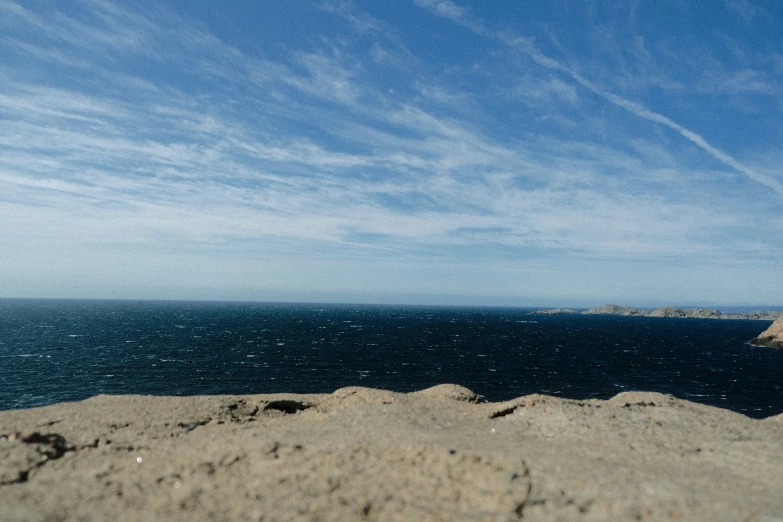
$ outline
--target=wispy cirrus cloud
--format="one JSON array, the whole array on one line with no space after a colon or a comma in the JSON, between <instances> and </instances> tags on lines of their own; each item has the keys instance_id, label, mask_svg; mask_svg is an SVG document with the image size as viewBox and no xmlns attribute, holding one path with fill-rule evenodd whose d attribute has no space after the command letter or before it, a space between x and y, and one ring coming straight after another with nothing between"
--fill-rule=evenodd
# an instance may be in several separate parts
<instances>
[{"instance_id":1,"label":"wispy cirrus cloud","mask_svg":"<svg viewBox=\"0 0 783 522\"><path fill-rule=\"evenodd\" d=\"M319 5L335 25L305 44L293 41L274 54L219 37L204 24L153 3L138 9L104 0L38 10L6 0L0 3L5 34L0 42L13 58L0 68L0 151L1 245L25 245L40 265L50 252L90 253L99 259L114 251L153 252L171 261L184 252L211 257L238 256L282 265L294 255L303 267L310 259L364 263L419 263L431 270L456 258L497 268L523 256L566 266L565 260L692 260L707 257L717 263L741 257L779 259L782 249L755 229L759 214L723 192L740 174L783 195L783 184L771 166L746 165L677 121L601 86L572 67L541 52L532 39L509 35L455 3L423 0L416 3L501 48L479 66L433 67L403 28L368 14L349 2ZM686 144L657 133L641 133L635 125L595 109L596 100L685 138ZM693 160L699 150L717 161L708 167ZM748 72L743 81L750 85L763 79ZM627 136L612 130L615 123L634 132ZM518 56L538 65L532 70ZM760 222L774 223L773 214ZM464 79L452 81L456 70Z\"/></svg>"},{"instance_id":2,"label":"wispy cirrus cloud","mask_svg":"<svg viewBox=\"0 0 783 522\"><path fill-rule=\"evenodd\" d=\"M551 71L562 73L573 81L595 94L639 117L672 129L722 163L742 173L752 180L768 187L783 197L783 184L776 179L757 172L725 152L715 147L699 134L681 125L664 115L651 110L640 103L626 98L605 89L557 60L546 55L539 50L531 39L520 36L514 36L498 32L488 32L480 21L473 21L466 10L447 0L416 0L419 4L430 9L436 14L447 18L481 35L486 35L499 40L505 44L524 53L539 65ZM744 90L759 91L768 91L768 87L754 80L754 72L745 70L739 73L729 83Z\"/></svg>"},{"instance_id":3,"label":"wispy cirrus cloud","mask_svg":"<svg viewBox=\"0 0 783 522\"><path fill-rule=\"evenodd\" d=\"M762 13L762 9L749 0L724 0L725 7L734 14L738 15L746 24L752 22Z\"/></svg>"}]
</instances>

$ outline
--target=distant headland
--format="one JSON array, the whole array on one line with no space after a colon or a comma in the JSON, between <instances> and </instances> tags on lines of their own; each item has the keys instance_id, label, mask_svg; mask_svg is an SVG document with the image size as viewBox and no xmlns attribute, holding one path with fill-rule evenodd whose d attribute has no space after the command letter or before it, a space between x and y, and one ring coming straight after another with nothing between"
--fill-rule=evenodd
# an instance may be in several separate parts
<instances>
[{"instance_id":1,"label":"distant headland","mask_svg":"<svg viewBox=\"0 0 783 522\"><path fill-rule=\"evenodd\" d=\"M774 321L783 316L780 311L757 311L742 313L726 313L714 308L692 308L684 309L671 306L660 307L651 311L637 308L612 304L606 304L602 306L584 311L578 311L567 308L545 309L531 312L538 315L550 315L573 314L596 315L642 316L653 317L684 318L715 319L730 319L763 320Z\"/></svg>"},{"instance_id":2,"label":"distant headland","mask_svg":"<svg viewBox=\"0 0 783 522\"><path fill-rule=\"evenodd\" d=\"M750 341L751 344L757 346L763 346L775 348L783 348L783 314L776 320L775 320L771 326L757 337Z\"/></svg>"}]
</instances>

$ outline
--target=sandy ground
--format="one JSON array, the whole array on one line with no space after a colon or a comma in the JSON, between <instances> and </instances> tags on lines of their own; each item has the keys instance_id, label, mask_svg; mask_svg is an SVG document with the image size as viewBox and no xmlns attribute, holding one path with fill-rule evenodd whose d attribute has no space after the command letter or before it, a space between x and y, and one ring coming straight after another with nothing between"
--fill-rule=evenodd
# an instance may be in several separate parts
<instances>
[{"instance_id":1,"label":"sandy ground","mask_svg":"<svg viewBox=\"0 0 783 522\"><path fill-rule=\"evenodd\" d=\"M678 520L783 522L783 416L762 420L653 393L623 393L607 401L573 401L533 394L503 403L480 403L474 393L459 386L444 385L414 393L402 394L363 388L343 388L332 394L174 397L100 396L83 401L33 409L0 412L0 521L24 521L314 520Z\"/></svg>"}]
</instances>

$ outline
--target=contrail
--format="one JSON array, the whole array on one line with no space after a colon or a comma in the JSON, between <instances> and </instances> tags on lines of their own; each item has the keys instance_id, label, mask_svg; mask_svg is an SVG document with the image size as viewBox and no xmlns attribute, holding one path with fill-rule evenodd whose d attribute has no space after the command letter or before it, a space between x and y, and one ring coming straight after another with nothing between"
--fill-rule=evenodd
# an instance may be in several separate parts
<instances>
[{"instance_id":1,"label":"contrail","mask_svg":"<svg viewBox=\"0 0 783 522\"><path fill-rule=\"evenodd\" d=\"M663 115L650 110L639 103L627 99L602 89L561 63L542 54L527 40L515 40L510 42L505 38L500 38L508 44L515 44L514 47L521 49L538 64L549 69L565 73L581 85L597 95L641 118L666 126L675 131L693 143L724 164L740 172L752 180L764 185L783 196L783 183L773 178L763 175L744 165L730 155L711 145L701 136Z\"/></svg>"},{"instance_id":2,"label":"contrail","mask_svg":"<svg viewBox=\"0 0 783 522\"><path fill-rule=\"evenodd\" d=\"M771 189L783 197L783 182L759 173L743 164L730 155L713 146L701 136L663 115L650 110L641 104L610 92L596 85L557 60L545 55L535 48L531 39L518 37L513 39L506 34L490 31L479 21L470 20L466 15L466 10L448 0L413 0L418 4L430 10L434 13L470 30L476 34L493 38L502 42L508 46L521 51L542 67L565 74L582 86L597 95L639 117L672 129L722 163L743 174L750 179Z\"/></svg>"}]
</instances>

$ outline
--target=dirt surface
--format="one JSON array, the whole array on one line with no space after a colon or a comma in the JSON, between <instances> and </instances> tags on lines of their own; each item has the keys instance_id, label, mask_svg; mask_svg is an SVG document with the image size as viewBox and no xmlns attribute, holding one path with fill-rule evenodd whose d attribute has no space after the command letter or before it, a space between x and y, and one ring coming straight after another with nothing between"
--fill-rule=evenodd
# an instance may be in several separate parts
<instances>
[{"instance_id":1,"label":"dirt surface","mask_svg":"<svg viewBox=\"0 0 783 522\"><path fill-rule=\"evenodd\" d=\"M654 393L623 393L607 401L573 401L533 394L503 403L481 403L474 393L458 386L444 385L414 393L402 394L363 388L345 388L328 395L279 395L182 397L98 396L85 401L32 409L0 412L0 521L329 520L732 520L783 522L783 415L763 420Z\"/></svg>"}]
</instances>

